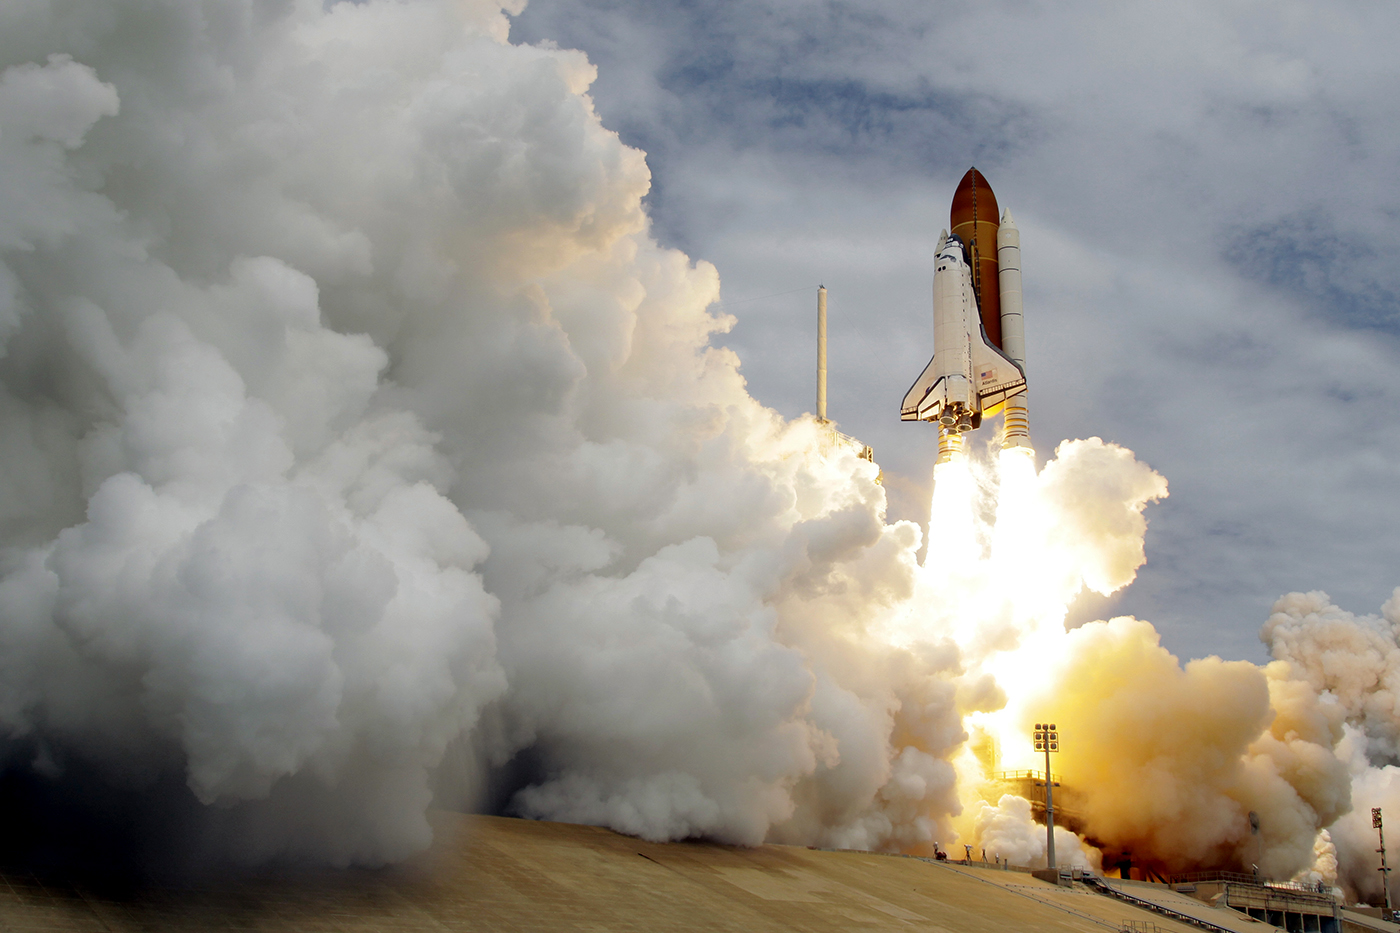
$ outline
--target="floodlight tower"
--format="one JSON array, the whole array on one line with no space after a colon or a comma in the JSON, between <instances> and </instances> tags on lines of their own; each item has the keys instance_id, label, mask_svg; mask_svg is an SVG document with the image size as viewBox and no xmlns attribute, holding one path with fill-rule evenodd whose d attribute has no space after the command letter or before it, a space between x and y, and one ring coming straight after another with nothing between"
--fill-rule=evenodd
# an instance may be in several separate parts
<instances>
[{"instance_id":1,"label":"floodlight tower","mask_svg":"<svg viewBox=\"0 0 1400 933\"><path fill-rule=\"evenodd\" d=\"M1377 850L1381 857L1381 865L1378 870L1382 873L1385 910L1387 917L1393 916L1388 881L1388 873L1392 870L1387 867L1383 831L1382 808L1372 808L1372 825L1378 832L1380 848Z\"/></svg>"},{"instance_id":2,"label":"floodlight tower","mask_svg":"<svg viewBox=\"0 0 1400 933\"><path fill-rule=\"evenodd\" d=\"M1036 723L1034 733L1034 744L1037 751L1044 751L1046 760L1045 773L1047 841L1047 867L1052 870L1057 868L1054 844L1054 814L1052 792L1053 783L1050 762L1050 753L1058 751L1058 736L1055 723Z\"/></svg>"}]
</instances>

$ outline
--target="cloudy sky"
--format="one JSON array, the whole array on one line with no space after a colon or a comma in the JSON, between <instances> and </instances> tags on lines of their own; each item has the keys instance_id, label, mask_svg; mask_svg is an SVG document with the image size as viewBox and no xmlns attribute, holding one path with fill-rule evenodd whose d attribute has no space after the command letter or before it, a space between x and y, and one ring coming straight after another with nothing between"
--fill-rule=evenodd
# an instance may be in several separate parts
<instances>
[{"instance_id":1,"label":"cloudy sky","mask_svg":"<svg viewBox=\"0 0 1400 933\"><path fill-rule=\"evenodd\" d=\"M754 396L790 417L813 409L814 286L831 290L830 408L843 430L873 445L886 476L893 518L925 516L936 436L929 426L900 423L896 405L931 354L930 257L958 178L975 163L1022 229L1033 437L1043 460L1062 439L1097 435L1129 447L1170 480L1171 497L1149 511L1148 564L1133 587L1113 601L1077 607L1079 616L1128 612L1156 622L1168 647L1185 656L1266 657L1256 635L1274 600L1286 591L1320 589L1355 612L1375 612L1400 581L1400 427L1395 416L1400 324L1396 177L1400 122L1394 38L1400 34L1400 7L1370 3L979 3L579 0L533 0L512 25L512 40L583 49L599 70L592 92L604 123L647 154L654 184L648 200L658 239L719 267L726 308L738 322L722 342L739 353Z\"/></svg>"}]
</instances>

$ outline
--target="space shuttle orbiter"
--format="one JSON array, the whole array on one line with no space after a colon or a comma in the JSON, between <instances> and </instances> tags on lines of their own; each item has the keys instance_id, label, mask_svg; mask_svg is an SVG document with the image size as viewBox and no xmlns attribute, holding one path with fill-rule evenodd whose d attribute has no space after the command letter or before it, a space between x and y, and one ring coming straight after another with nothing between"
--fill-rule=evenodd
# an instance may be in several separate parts
<instances>
[{"instance_id":1,"label":"space shuttle orbiter","mask_svg":"<svg viewBox=\"0 0 1400 933\"><path fill-rule=\"evenodd\" d=\"M949 231L945 231L938 243L933 283L934 357L903 399L901 420L938 422L940 441L938 462L945 462L962 449L962 435L980 426L984 418L1004 412L1002 447L1029 449L1019 235L1009 211L999 217L996 197L984 178L974 167L965 174L953 197Z\"/></svg>"}]
</instances>

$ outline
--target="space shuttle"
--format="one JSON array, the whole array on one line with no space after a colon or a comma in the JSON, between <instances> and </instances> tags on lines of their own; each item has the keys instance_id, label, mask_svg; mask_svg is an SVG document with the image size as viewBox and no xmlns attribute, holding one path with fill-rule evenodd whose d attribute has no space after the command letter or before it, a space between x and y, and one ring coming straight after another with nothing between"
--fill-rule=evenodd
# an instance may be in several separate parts
<instances>
[{"instance_id":1,"label":"space shuttle","mask_svg":"<svg viewBox=\"0 0 1400 933\"><path fill-rule=\"evenodd\" d=\"M952 200L949 230L944 231L937 245L933 286L934 357L904 397L901 409L901 420L936 422L939 426L939 464L951 460L963 450L963 435L981 426L984 419L1003 413L1002 448L1031 450L1028 427L1019 234L1009 210L1000 215L995 195L982 174L972 167L961 180Z\"/></svg>"}]
</instances>

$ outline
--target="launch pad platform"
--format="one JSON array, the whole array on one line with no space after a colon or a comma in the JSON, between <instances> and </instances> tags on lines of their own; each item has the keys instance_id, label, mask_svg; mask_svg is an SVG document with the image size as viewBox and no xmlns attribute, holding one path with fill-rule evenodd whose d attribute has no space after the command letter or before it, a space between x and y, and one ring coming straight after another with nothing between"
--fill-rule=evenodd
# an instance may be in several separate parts
<instances>
[{"instance_id":1,"label":"launch pad platform","mask_svg":"<svg viewBox=\"0 0 1400 933\"><path fill-rule=\"evenodd\" d=\"M1049 933L1116 933L1125 929L1175 933L1201 929L1081 886L1059 887L1022 872L907 857L773 845L748 848L705 843L650 843L595 827L442 813L433 816L437 840L431 851L398 867L376 870L282 872L179 887L148 887L115 895L56 880L11 873L0 877L0 931L150 933L239 930L273 933L367 933L371 931L559 931L563 933L620 933L695 930L754 933L851 931L1045 931ZM1226 909L1201 906L1216 930L1267 933L1275 928Z\"/></svg>"}]
</instances>

